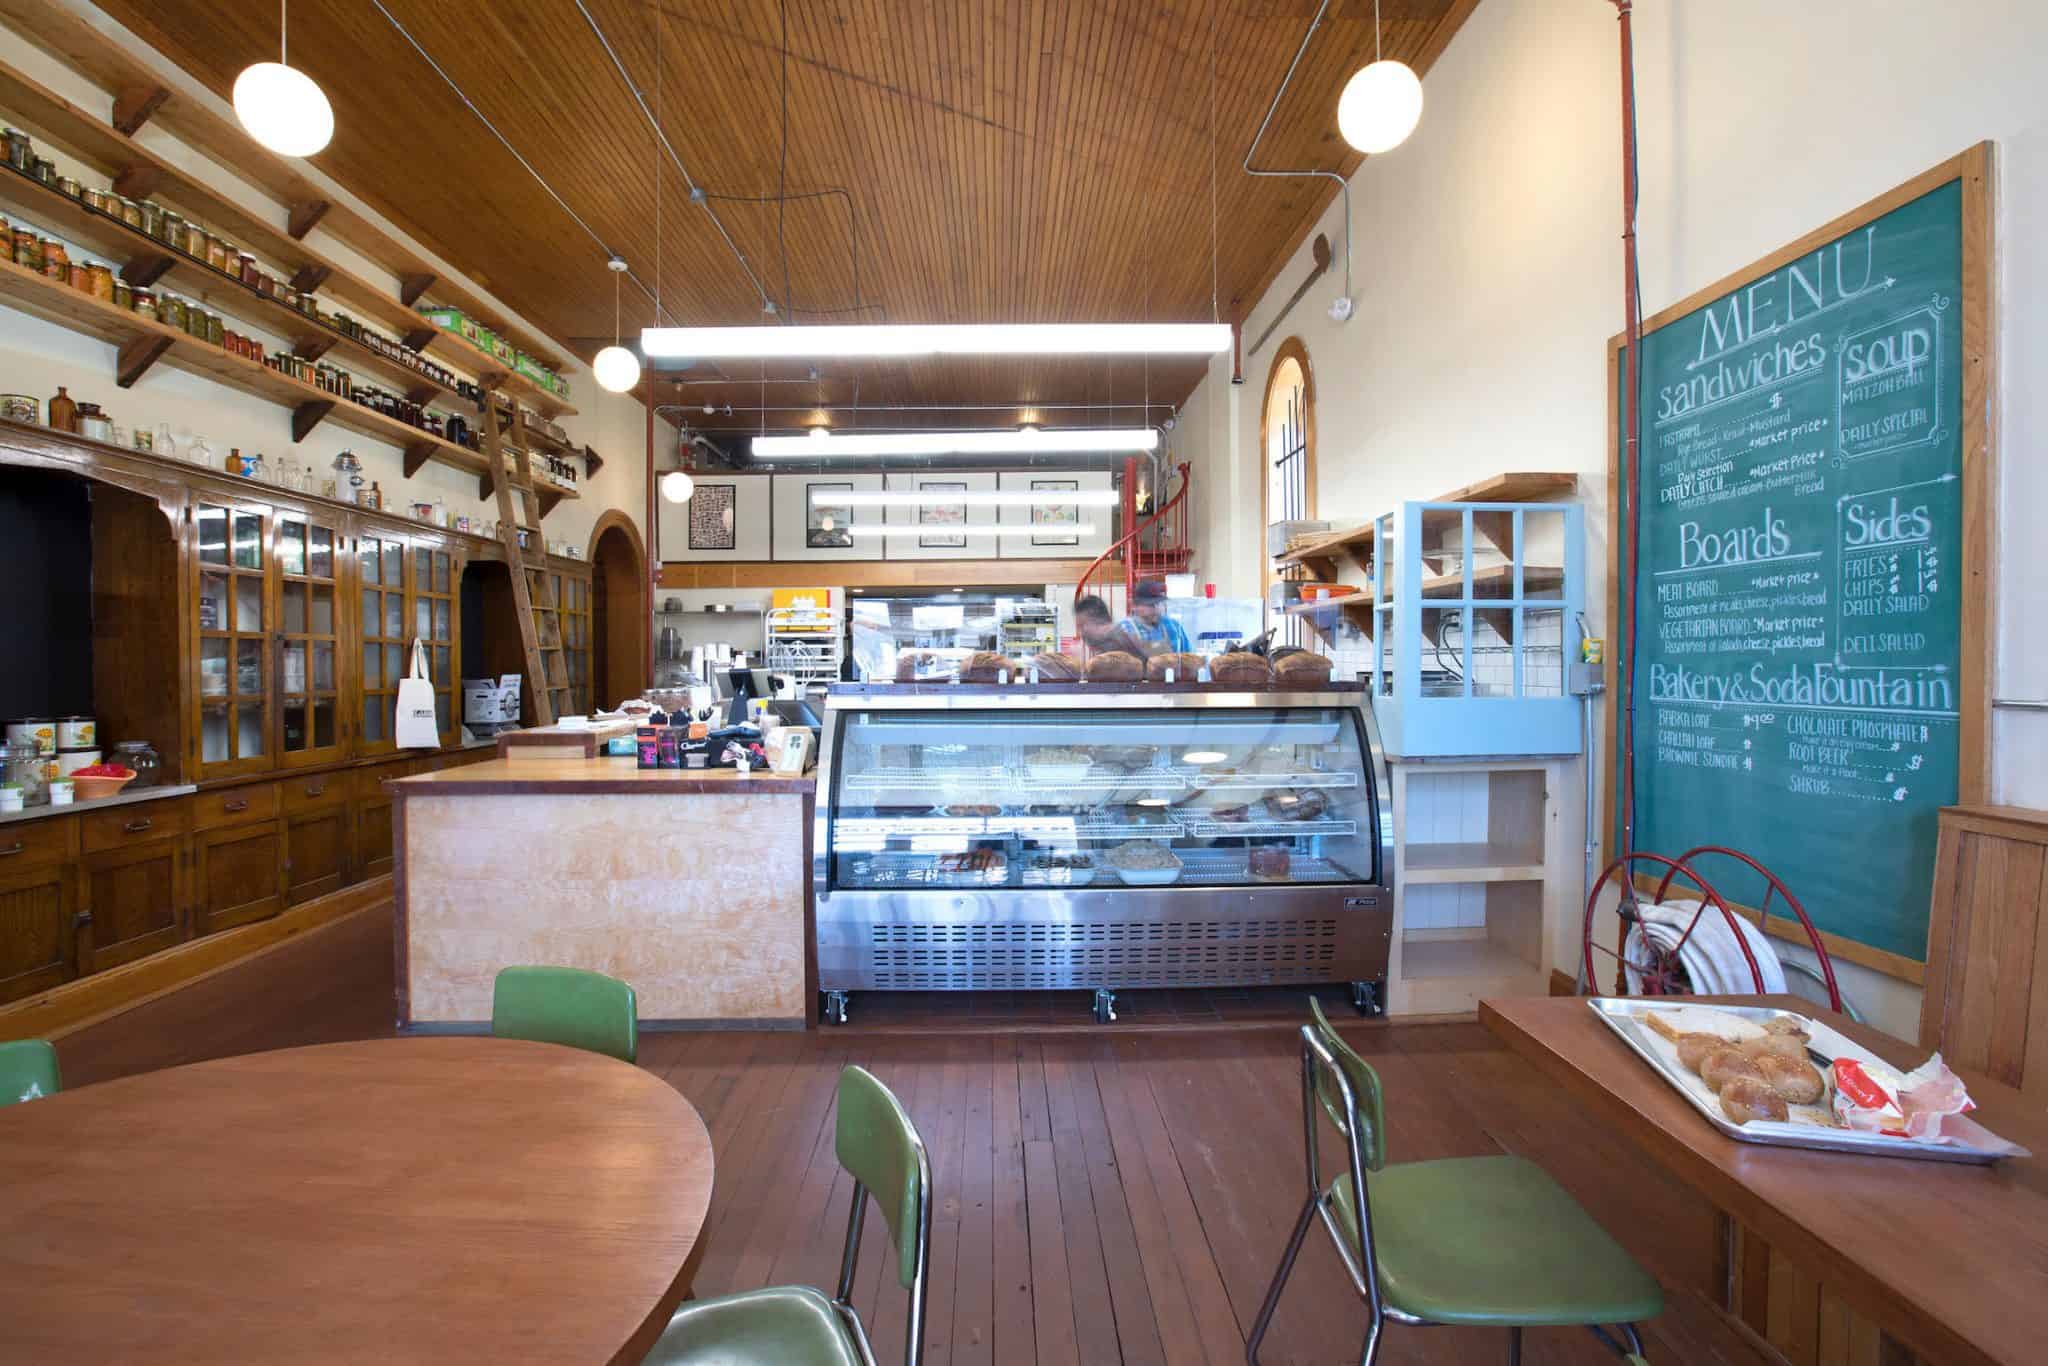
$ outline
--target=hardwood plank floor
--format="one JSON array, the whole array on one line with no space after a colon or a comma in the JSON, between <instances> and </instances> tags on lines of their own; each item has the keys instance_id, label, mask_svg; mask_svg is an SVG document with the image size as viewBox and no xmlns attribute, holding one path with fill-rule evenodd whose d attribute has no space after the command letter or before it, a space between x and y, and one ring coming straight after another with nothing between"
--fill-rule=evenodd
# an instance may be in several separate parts
<instances>
[{"instance_id":1,"label":"hardwood plank floor","mask_svg":"<svg viewBox=\"0 0 2048 1366\"><path fill-rule=\"evenodd\" d=\"M859 1011L854 1028L792 1033L643 1034L641 1063L691 1097L711 1130L720 1168L695 1292L702 1297L774 1282L835 1284L850 1187L832 1154L832 1093L838 1070L851 1061L870 1067L903 1098L931 1149L936 1193L927 1360L937 1366L1183 1366L1242 1363L1245 1339L1302 1194L1297 1055L1284 996L1256 993L1133 994L1117 1026L1088 1028L1085 997L1010 998L1017 1029L998 1000L912 1000ZM1383 1077L1395 1160L1516 1151L1544 1164L1666 1283L1669 1303L1645 1334L1658 1366L1761 1366L1766 1361L1693 1291L1712 1274L1713 1211L1576 1111L1471 1023L1390 1026L1360 1021L1342 1028ZM286 944L251 962L57 1042L68 1085L257 1049L391 1034L390 909L380 907ZM1332 1250L1312 1232L1261 1359L1312 1366L1356 1360L1365 1320ZM883 1220L870 1210L856 1295L883 1362L901 1358L905 1298L892 1275ZM1506 1358L1503 1332L1404 1329L1389 1328L1383 1363L1498 1363ZM1523 1360L1556 1366L1613 1362L1585 1332L1531 1331Z\"/></svg>"}]
</instances>

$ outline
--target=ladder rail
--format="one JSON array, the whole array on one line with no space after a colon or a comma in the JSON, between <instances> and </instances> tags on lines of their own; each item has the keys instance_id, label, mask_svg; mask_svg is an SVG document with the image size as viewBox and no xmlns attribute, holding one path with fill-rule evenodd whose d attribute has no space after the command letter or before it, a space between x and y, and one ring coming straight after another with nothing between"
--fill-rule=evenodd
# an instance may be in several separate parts
<instances>
[{"instance_id":1,"label":"ladder rail","mask_svg":"<svg viewBox=\"0 0 2048 1366\"><path fill-rule=\"evenodd\" d=\"M499 516L499 529L511 575L536 724L549 727L566 710L572 696L567 673L559 611L544 553L537 568L527 564L521 534L541 535L541 513L526 440L523 409L515 398L511 405L512 470L508 478L504 440L499 428L495 390L485 388L479 405L492 484ZM520 499L515 509L514 492Z\"/></svg>"}]
</instances>

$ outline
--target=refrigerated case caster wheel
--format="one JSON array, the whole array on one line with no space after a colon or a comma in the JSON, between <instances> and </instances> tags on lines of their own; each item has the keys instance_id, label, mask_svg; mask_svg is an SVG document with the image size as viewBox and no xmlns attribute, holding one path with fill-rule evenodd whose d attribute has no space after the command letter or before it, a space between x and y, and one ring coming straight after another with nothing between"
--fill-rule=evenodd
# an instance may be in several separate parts
<instances>
[{"instance_id":1,"label":"refrigerated case caster wheel","mask_svg":"<svg viewBox=\"0 0 2048 1366\"><path fill-rule=\"evenodd\" d=\"M1369 1018L1377 1018L1383 1015L1385 1010L1383 984L1380 980L1368 981L1351 981L1350 986L1352 1004L1359 1014Z\"/></svg>"},{"instance_id":2,"label":"refrigerated case caster wheel","mask_svg":"<svg viewBox=\"0 0 2048 1366\"><path fill-rule=\"evenodd\" d=\"M823 993L823 1016L826 1022L839 1025L847 1024L848 1017L848 993L842 990L828 990Z\"/></svg>"},{"instance_id":3,"label":"refrigerated case caster wheel","mask_svg":"<svg viewBox=\"0 0 2048 1366\"><path fill-rule=\"evenodd\" d=\"M1108 989L1097 989L1094 994L1093 1015L1097 1024L1106 1024L1116 1020L1115 1005L1115 991Z\"/></svg>"}]
</instances>

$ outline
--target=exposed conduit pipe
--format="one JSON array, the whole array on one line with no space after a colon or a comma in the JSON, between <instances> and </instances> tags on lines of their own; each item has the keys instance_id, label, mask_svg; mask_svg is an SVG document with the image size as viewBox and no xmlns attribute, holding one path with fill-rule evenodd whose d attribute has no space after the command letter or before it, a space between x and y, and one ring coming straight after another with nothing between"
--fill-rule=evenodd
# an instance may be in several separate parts
<instances>
[{"instance_id":1,"label":"exposed conduit pipe","mask_svg":"<svg viewBox=\"0 0 2048 1366\"><path fill-rule=\"evenodd\" d=\"M617 52L583 0L574 0L655 134L670 161L681 175L693 201L702 204L707 215L764 305L774 302L717 214L708 202L708 196L694 180L653 115L643 95L628 73Z\"/></svg>"},{"instance_id":2,"label":"exposed conduit pipe","mask_svg":"<svg viewBox=\"0 0 2048 1366\"><path fill-rule=\"evenodd\" d=\"M1622 653L1626 675L1621 702L1621 778L1618 804L1621 823L1621 857L1627 858L1634 850L1636 816L1634 783L1639 570L1641 389L1643 328L1636 222L1639 193L1631 17L1632 0L1611 0L1618 13L1621 69L1625 302L1627 340L1623 372L1619 377L1625 396L1625 427L1622 460L1625 486L1626 546L1623 586L1616 599L1623 605L1627 625ZM1633 878L1622 878L1623 902L1633 903Z\"/></svg>"},{"instance_id":3,"label":"exposed conduit pipe","mask_svg":"<svg viewBox=\"0 0 2048 1366\"><path fill-rule=\"evenodd\" d=\"M612 245L604 240L562 197L540 174L416 39L379 0L371 0L372 4L442 80L460 101L534 179L567 216L597 244L608 260L622 255ZM655 292L629 270L626 275L650 301L658 302Z\"/></svg>"},{"instance_id":4,"label":"exposed conduit pipe","mask_svg":"<svg viewBox=\"0 0 2048 1366\"><path fill-rule=\"evenodd\" d=\"M1352 291L1352 245L1351 207L1348 178L1336 172L1327 170L1290 170L1254 168L1252 161L1282 98L1286 92L1307 49L1328 8L1329 0L1322 1L1302 40L1243 160L1242 168L1246 174L1263 177L1323 178L1333 181L1339 186L1344 208L1344 296L1350 298Z\"/></svg>"}]
</instances>

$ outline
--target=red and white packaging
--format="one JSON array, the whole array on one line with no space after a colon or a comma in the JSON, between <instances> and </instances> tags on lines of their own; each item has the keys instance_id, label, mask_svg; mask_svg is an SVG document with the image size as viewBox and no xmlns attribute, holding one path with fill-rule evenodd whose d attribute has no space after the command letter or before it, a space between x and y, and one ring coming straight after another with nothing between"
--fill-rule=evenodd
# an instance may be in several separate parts
<instances>
[{"instance_id":1,"label":"red and white packaging","mask_svg":"<svg viewBox=\"0 0 2048 1366\"><path fill-rule=\"evenodd\" d=\"M1913 1071L1902 1074L1881 1064L1866 1063L1850 1058L1838 1058L1834 1064L1833 1108L1838 1118L1850 1129L1935 1142L1944 1141L1943 1122L1948 1116L1965 1114L1976 1108L1962 1082L1936 1053Z\"/></svg>"}]
</instances>

